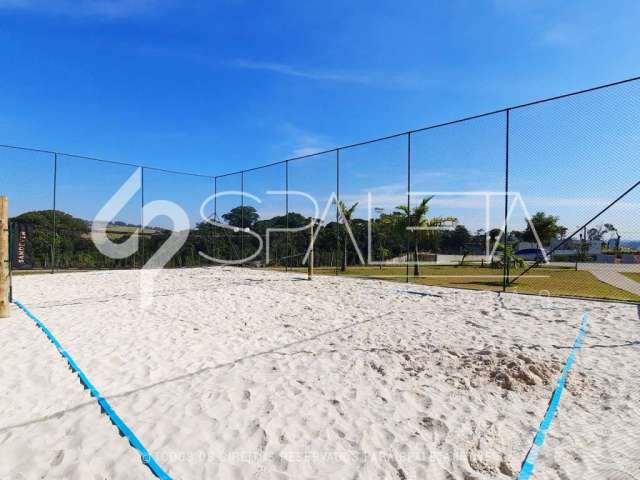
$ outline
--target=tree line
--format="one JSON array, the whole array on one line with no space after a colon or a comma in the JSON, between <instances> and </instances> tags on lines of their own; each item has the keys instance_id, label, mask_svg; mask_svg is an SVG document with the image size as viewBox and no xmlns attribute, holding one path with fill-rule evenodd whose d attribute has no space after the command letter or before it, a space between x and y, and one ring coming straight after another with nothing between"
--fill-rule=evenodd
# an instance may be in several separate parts
<instances>
[{"instance_id":1,"label":"tree line","mask_svg":"<svg viewBox=\"0 0 640 480\"><path fill-rule=\"evenodd\" d=\"M315 262L317 266L331 266L344 270L350 265L360 264L360 253L366 262L368 258L378 262L402 258L416 259L424 252L436 252L440 254L485 254L487 236L492 247L502 239L500 229L470 231L454 217L428 217L430 196L411 209L399 205L392 213L380 212L377 218L369 220L353 217L357 205L338 204L338 219L323 223L296 212L263 220L253 206L236 206L217 220L228 228L206 222L197 223L189 232L186 242L173 258L168 267L208 266L212 262L199 253L225 261L237 261L253 254L259 248L259 239L244 229L250 229L266 243L267 232L272 229L299 229L300 231L270 233L268 256L266 247L248 263L257 266L301 266L309 244L309 231L305 229L312 221L318 224L315 242ZM159 228L146 229L140 236L141 245L136 254L124 259L110 259L101 254L90 238L90 223L61 211L44 210L28 212L11 219L29 226L26 249L31 265L35 268L44 268L71 269L138 268L158 250L171 234L171 230ZM544 245L566 234L566 228L559 225L557 217L538 212L530 220ZM536 241L530 224L526 230L509 232L508 244L516 244L521 241ZM126 241L137 228L124 229L113 228L107 230L109 239L116 242Z\"/></svg>"}]
</instances>

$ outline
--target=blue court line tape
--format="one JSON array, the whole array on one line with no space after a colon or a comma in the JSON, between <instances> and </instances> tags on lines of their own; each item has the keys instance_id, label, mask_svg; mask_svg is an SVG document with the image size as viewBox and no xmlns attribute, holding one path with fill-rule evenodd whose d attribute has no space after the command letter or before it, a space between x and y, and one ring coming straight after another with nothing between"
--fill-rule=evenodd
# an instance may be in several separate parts
<instances>
[{"instance_id":1,"label":"blue court line tape","mask_svg":"<svg viewBox=\"0 0 640 480\"><path fill-rule=\"evenodd\" d=\"M517 480L526 480L530 479L534 471L536 461L545 439L548 430L556 414L565 385L569 374L572 368L576 355L582 344L583 339L586 333L586 329L589 318L589 313L584 313L580 326L578 335L571 350L554 391L546 413L541 423L532 445L525 458L522 464Z\"/></svg>"},{"instance_id":2,"label":"blue court line tape","mask_svg":"<svg viewBox=\"0 0 640 480\"><path fill-rule=\"evenodd\" d=\"M77 374L83 386L89 390L91 395L96 398L103 411L107 414L111 421L118 429L122 435L126 437L131 445L140 453L143 463L151 470L154 475L162 480L172 480L170 476L160 467L137 437L132 431L116 413L107 401L92 384L70 355L66 351L55 337L45 325L19 301L14 298L14 302L28 317L32 319L54 345L58 351L67 362L73 372Z\"/></svg>"}]
</instances>

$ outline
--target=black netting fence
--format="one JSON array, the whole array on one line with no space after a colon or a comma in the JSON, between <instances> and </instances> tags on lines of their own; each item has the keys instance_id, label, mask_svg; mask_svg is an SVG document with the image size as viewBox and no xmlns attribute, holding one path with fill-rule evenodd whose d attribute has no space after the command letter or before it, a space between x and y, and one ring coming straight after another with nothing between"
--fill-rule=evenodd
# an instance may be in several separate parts
<instances>
[{"instance_id":1,"label":"black netting fence","mask_svg":"<svg viewBox=\"0 0 640 480\"><path fill-rule=\"evenodd\" d=\"M21 270L27 271L40 270L52 271L55 260L55 226L56 221L55 206L55 175L56 155L52 153L25 150L4 147L0 149L0 195L6 195L9 200L9 217L12 223L13 245L12 267L14 271Z\"/></svg>"},{"instance_id":2,"label":"black netting fence","mask_svg":"<svg viewBox=\"0 0 640 480\"><path fill-rule=\"evenodd\" d=\"M499 257L504 242L503 237L506 171L505 166L505 114L499 113L459 123L413 133L411 137L411 210L419 212L426 207L421 228L411 232L412 253L423 256L408 272L413 276L435 284L496 290L502 288L503 278Z\"/></svg>"},{"instance_id":3,"label":"black netting fence","mask_svg":"<svg viewBox=\"0 0 640 480\"><path fill-rule=\"evenodd\" d=\"M408 204L409 135L403 135L392 138L368 143L340 150L340 207L338 214L340 225L340 272L355 271L362 275L384 275L390 278L405 278L403 267L407 261L411 262L412 258L407 256L409 232L407 228L406 218L399 214ZM382 268L385 264L391 266L386 271Z\"/></svg>"},{"instance_id":4,"label":"black netting fence","mask_svg":"<svg viewBox=\"0 0 640 480\"><path fill-rule=\"evenodd\" d=\"M172 253L167 267L194 267L208 265L210 261L201 254L211 256L213 252L214 237L207 221L213 214L213 202L203 203L214 194L214 181L209 177L156 171L146 168L142 170L144 190L144 227L141 232L145 265L164 248L171 236L183 235L180 248Z\"/></svg>"},{"instance_id":5,"label":"black netting fence","mask_svg":"<svg viewBox=\"0 0 640 480\"><path fill-rule=\"evenodd\" d=\"M12 221L14 270L47 270L141 268L173 237L181 233L185 241L170 255L169 268L228 264L293 271L305 269L314 225L314 265L318 273L364 276L442 286L553 295L640 301L640 80L631 80L416 130L230 174L200 175L9 146L0 146L0 193L8 196ZM114 256L109 248L133 243L136 248ZM174 213L162 215L162 207Z\"/></svg>"},{"instance_id":6,"label":"black netting fence","mask_svg":"<svg viewBox=\"0 0 640 480\"><path fill-rule=\"evenodd\" d=\"M337 238L338 233L336 220L337 160L337 152L329 152L289 162L286 163L288 192L287 199L287 235L288 251L286 264L288 268L301 268L305 265L311 237L311 224L318 226L314 229L315 241L314 265L325 272L335 272L338 263L339 249Z\"/></svg>"},{"instance_id":7,"label":"black netting fence","mask_svg":"<svg viewBox=\"0 0 640 480\"><path fill-rule=\"evenodd\" d=\"M57 154L56 159L56 187L54 261L54 269L61 270L139 268L142 262L141 254L137 252L122 258L114 258L102 247L105 242L123 243L136 234L137 227L140 223L140 211L141 199L140 192L134 192L131 198L117 210L117 219L97 231L100 235L92 235L92 226L112 197L137 171L137 167L101 162L88 162L72 156Z\"/></svg>"},{"instance_id":8,"label":"black netting fence","mask_svg":"<svg viewBox=\"0 0 640 480\"><path fill-rule=\"evenodd\" d=\"M241 232L242 224L242 174L235 174L214 178L214 196L210 203L213 207L213 213L206 223L212 238L213 263L218 264L229 262L240 262L243 257L242 236Z\"/></svg>"},{"instance_id":9,"label":"black netting fence","mask_svg":"<svg viewBox=\"0 0 640 480\"><path fill-rule=\"evenodd\" d=\"M243 190L244 196L242 218L242 225L245 229L244 234L245 256L247 265L281 267L285 265L287 255L286 228L286 163L280 163L248 171L243 173Z\"/></svg>"},{"instance_id":10,"label":"black netting fence","mask_svg":"<svg viewBox=\"0 0 640 480\"><path fill-rule=\"evenodd\" d=\"M640 204L637 200L640 192L635 186L640 178L639 158L640 146L640 82L629 82L610 88L605 88L534 105L509 112L509 191L509 246L516 257L507 274L506 284L512 289L526 292L625 299L636 298L640 293L632 278L638 279L639 227Z\"/></svg>"}]
</instances>

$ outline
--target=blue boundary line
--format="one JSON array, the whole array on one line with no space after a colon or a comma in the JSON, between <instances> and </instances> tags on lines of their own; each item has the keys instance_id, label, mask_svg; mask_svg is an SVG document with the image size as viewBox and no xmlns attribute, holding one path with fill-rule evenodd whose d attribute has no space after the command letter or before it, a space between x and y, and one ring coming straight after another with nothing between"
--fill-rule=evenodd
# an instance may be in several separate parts
<instances>
[{"instance_id":1,"label":"blue boundary line","mask_svg":"<svg viewBox=\"0 0 640 480\"><path fill-rule=\"evenodd\" d=\"M530 479L534 471L536 461L545 439L548 430L556 414L565 385L569 374L572 368L576 355L582 344L583 339L586 333L586 329L589 318L589 313L584 313L577 337L563 369L551 399L545 415L541 423L532 445L527 454L522 464L517 480L526 480Z\"/></svg>"},{"instance_id":2,"label":"blue boundary line","mask_svg":"<svg viewBox=\"0 0 640 480\"><path fill-rule=\"evenodd\" d=\"M154 475L162 480L172 480L170 476L160 467L137 437L133 432L116 413L107 401L92 384L83 372L50 331L42 322L21 303L17 299L13 299L14 303L30 318L32 319L54 345L58 351L67 362L73 372L77 374L83 386L89 390L91 395L96 398L104 413L106 413L111 421L118 429L121 434L126 437L131 445L140 453L143 463L151 470Z\"/></svg>"}]
</instances>

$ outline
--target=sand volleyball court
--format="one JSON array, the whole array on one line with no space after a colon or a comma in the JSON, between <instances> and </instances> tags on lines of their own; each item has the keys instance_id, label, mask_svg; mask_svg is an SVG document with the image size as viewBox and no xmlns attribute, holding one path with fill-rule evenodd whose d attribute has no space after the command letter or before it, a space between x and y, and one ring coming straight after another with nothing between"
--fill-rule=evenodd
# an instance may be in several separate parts
<instances>
[{"instance_id":1,"label":"sand volleyball court","mask_svg":"<svg viewBox=\"0 0 640 480\"><path fill-rule=\"evenodd\" d=\"M46 326L171 479L515 479L538 431L586 311L590 318L558 408L536 463L534 479L640 479L640 324L637 307L632 305L457 290L351 278L317 277L309 283L301 275L225 267L157 271L151 303L142 304L139 271L114 271L14 277L14 295ZM155 478L138 453L119 432L40 328L13 304L11 318L0 321L0 373L3 393L0 408L0 473L1 479L132 479Z\"/></svg>"}]
</instances>

